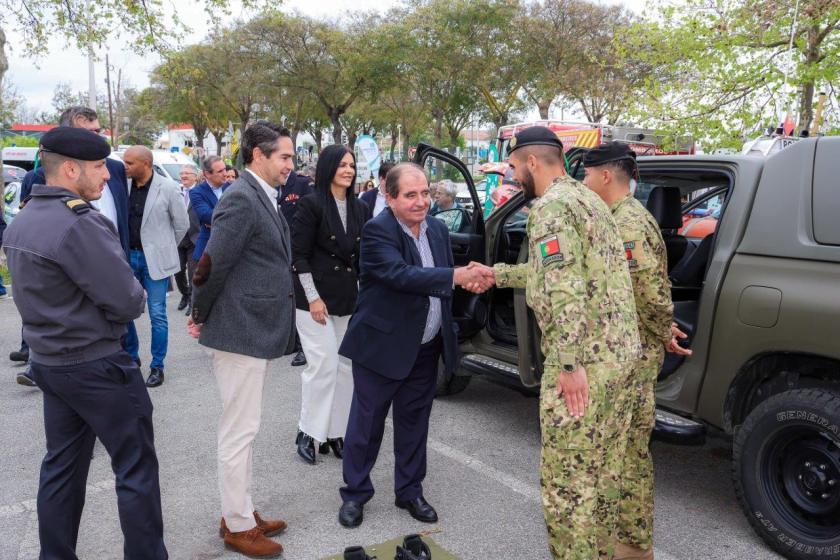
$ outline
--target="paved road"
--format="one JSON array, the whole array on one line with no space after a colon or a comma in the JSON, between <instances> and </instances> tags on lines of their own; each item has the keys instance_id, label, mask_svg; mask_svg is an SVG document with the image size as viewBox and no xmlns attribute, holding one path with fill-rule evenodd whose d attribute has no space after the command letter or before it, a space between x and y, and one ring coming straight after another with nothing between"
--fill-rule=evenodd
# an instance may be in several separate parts
<instances>
[{"instance_id":1,"label":"paved road","mask_svg":"<svg viewBox=\"0 0 840 560\"><path fill-rule=\"evenodd\" d=\"M311 467L296 457L293 444L299 405L299 372L285 357L271 365L265 394L262 429L255 448L255 501L262 512L287 519L291 527L281 539L289 559L315 559L342 551L346 545L378 543L407 533L433 528L435 540L462 559L548 559L539 492L538 463L537 400L477 378L463 394L437 401L433 410L426 496L439 512L441 521L432 527L417 522L393 506L391 441L388 435L372 478L378 492L366 508L364 525L347 531L336 522L341 480L340 462L330 455ZM172 560L238 558L224 550L216 531L219 519L215 453L215 429L220 407L208 356L184 331L185 318L174 309L177 297L170 297L170 351L166 363L166 383L152 391L167 543ZM751 531L735 501L729 470L729 447L725 439L713 438L704 447L682 447L654 444L656 471L656 552L658 560L776 558ZM7 352L17 348L20 324L12 299L0 301L0 468L0 560L29 560L38 556L37 519L34 510L39 464L44 451L40 392L13 383L17 367L7 360ZM99 444L90 470L87 500L78 547L79 558L105 560L122 558L122 542L108 456ZM149 327L146 315L138 322L144 363L148 363Z\"/></svg>"}]
</instances>

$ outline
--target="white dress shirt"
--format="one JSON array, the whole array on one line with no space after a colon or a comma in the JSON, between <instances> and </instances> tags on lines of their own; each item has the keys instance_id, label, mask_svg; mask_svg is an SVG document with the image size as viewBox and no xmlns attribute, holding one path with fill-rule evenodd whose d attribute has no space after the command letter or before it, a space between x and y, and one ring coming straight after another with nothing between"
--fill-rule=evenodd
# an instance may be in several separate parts
<instances>
[{"instance_id":1,"label":"white dress shirt","mask_svg":"<svg viewBox=\"0 0 840 560\"><path fill-rule=\"evenodd\" d=\"M273 204L278 213L280 212L278 201L279 190L271 186L259 176L255 173L249 169L246 169L257 181Z\"/></svg>"},{"instance_id":2,"label":"white dress shirt","mask_svg":"<svg viewBox=\"0 0 840 560\"><path fill-rule=\"evenodd\" d=\"M114 227L118 229L118 225L117 212L114 198L109 185L106 184L102 192L100 199L92 201L89 203L113 223Z\"/></svg>"},{"instance_id":3,"label":"white dress shirt","mask_svg":"<svg viewBox=\"0 0 840 560\"><path fill-rule=\"evenodd\" d=\"M374 217L383 211L387 206L386 198L381 189L377 189L377 195L375 204L372 215Z\"/></svg>"}]
</instances>

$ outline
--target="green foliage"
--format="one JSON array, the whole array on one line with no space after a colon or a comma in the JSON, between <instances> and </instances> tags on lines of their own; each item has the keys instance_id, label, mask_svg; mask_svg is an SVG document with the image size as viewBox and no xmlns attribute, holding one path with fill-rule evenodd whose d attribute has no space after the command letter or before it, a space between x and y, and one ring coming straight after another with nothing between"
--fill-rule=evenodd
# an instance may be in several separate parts
<instances>
[{"instance_id":1,"label":"green foliage","mask_svg":"<svg viewBox=\"0 0 840 560\"><path fill-rule=\"evenodd\" d=\"M622 55L632 51L640 53L646 61L662 71L648 76L640 93L644 103L634 116L650 124L674 133L690 133L703 142L704 148L740 147L744 139L758 135L769 125L777 125L787 110L799 117L799 128L807 128L812 120L814 93L825 88L832 94L826 116L836 122L838 101L835 91L840 77L840 3L830 0L800 0L800 11L795 15L795 3L766 0L718 0L711 5L705 0L685 0L681 6L659 5L660 20L630 27L624 37ZM788 56L791 29L794 35L793 52Z\"/></svg>"},{"instance_id":2,"label":"green foliage","mask_svg":"<svg viewBox=\"0 0 840 560\"><path fill-rule=\"evenodd\" d=\"M14 135L16 136L4 136L2 139L2 147L9 147L13 146L20 147L39 147L39 140L35 137Z\"/></svg>"}]
</instances>

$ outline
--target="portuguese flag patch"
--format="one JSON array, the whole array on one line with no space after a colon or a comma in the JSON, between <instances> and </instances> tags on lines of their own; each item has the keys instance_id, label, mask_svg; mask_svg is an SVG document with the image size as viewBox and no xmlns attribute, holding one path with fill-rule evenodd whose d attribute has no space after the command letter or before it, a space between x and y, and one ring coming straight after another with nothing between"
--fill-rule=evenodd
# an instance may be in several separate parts
<instances>
[{"instance_id":1,"label":"portuguese flag patch","mask_svg":"<svg viewBox=\"0 0 840 560\"><path fill-rule=\"evenodd\" d=\"M544 266L557 262L561 262L564 260L564 256L561 252L561 248L559 240L557 236L551 236L541 241L539 247L543 265Z\"/></svg>"},{"instance_id":2,"label":"portuguese flag patch","mask_svg":"<svg viewBox=\"0 0 840 560\"><path fill-rule=\"evenodd\" d=\"M556 236L542 241L540 247L542 259L554 255L559 254L560 250L560 245L558 240Z\"/></svg>"}]
</instances>

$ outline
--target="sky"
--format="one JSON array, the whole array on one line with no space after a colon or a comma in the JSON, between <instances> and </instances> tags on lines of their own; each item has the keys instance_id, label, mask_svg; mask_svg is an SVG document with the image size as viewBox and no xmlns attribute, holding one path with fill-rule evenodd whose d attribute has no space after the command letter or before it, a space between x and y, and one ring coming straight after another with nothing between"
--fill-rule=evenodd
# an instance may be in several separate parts
<instances>
[{"instance_id":1,"label":"sky","mask_svg":"<svg viewBox=\"0 0 840 560\"><path fill-rule=\"evenodd\" d=\"M59 83L69 83L73 91L88 91L88 58L73 46L68 46L60 37L50 40L40 56L33 58L24 56L23 49L14 47L20 40L20 35L12 29L7 29L7 51L10 67L6 77L24 99L28 107L43 111L52 111L51 103L54 90ZM105 92L105 53L109 54L112 69L122 69L123 81L140 90L148 85L148 74L160 60L154 55L138 56L120 44L119 37L114 37L108 45L96 53L98 60L94 65L97 92ZM283 11L294 10L311 17L333 17L342 11L384 11L400 2L396 0L355 0L351 2L339 0L284 0ZM179 18L195 28L188 36L180 38L171 37L173 43L191 44L200 41L205 35L204 26L207 19L198 0L179 0L177 10ZM600 0L606 4L621 4L640 14L643 9L646 0ZM231 16L222 19L222 24L248 16L234 0Z\"/></svg>"}]
</instances>

